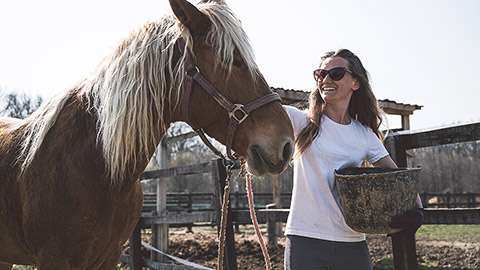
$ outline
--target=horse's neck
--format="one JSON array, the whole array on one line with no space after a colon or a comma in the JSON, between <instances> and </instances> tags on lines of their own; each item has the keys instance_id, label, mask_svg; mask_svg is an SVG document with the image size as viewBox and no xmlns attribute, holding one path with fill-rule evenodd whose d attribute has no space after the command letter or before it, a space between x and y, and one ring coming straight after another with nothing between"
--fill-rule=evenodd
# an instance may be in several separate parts
<instances>
[{"instance_id":1,"label":"horse's neck","mask_svg":"<svg viewBox=\"0 0 480 270\"><path fill-rule=\"evenodd\" d=\"M182 120L181 106L178 106L181 95L178 89L171 89L172 80L170 72L161 73L148 76L165 76L165 78L157 78L154 80L150 78L143 78L147 81L164 81L163 86L159 85L156 87L164 87L164 90L158 89L140 89L142 98L137 100L131 99L132 96L128 94L124 97L120 95L113 97L116 98L122 97L119 103L130 100L129 103L121 104L128 113L119 115L120 118L111 117L116 115L114 111L119 108L115 102L109 102L107 107L102 105L100 97L105 96L101 87L97 88L95 84L88 84L84 85L85 89L84 96L80 100L86 103L82 106L89 108L92 103L98 111L91 113L92 117L100 119L99 125L108 129L106 133L104 128L101 136L108 134L109 138L102 138L100 139L108 144L108 140L115 140L116 144L112 144L108 149L104 149L106 159L111 158L107 164L115 164L116 167L112 171L112 178L118 178L118 175L125 175L125 179L135 179L139 177L147 165L149 160L154 153L156 148L165 134L168 127L174 121ZM174 50L171 61L175 63L179 61L181 55L178 50ZM117 127L131 128L129 130L116 130L110 125L116 121L121 124ZM135 102L143 102L143 104L138 104L131 106ZM93 92L89 89L98 89ZM116 91L122 91L122 89L116 89ZM103 108L109 108L102 112ZM123 153L119 154L119 148ZM94 132L99 133L95 128ZM128 153L124 156L123 152ZM151 87L143 85L142 87ZM144 106L153 106L148 108Z\"/></svg>"},{"instance_id":2,"label":"horse's neck","mask_svg":"<svg viewBox=\"0 0 480 270\"><path fill-rule=\"evenodd\" d=\"M98 175L108 175L106 163L102 148L102 143L97 141L98 137L97 120L97 113L89 106L88 97L74 97L71 105L67 104L64 108L58 119L60 123L68 125L68 127L60 128L58 130L66 128L72 130L72 135L66 135L76 140L72 144L78 143L78 151L86 150L96 152L89 155L96 156L95 163L101 164L78 164L86 169L93 169L99 171ZM160 142L165 133L166 127L161 127L160 121L150 121L152 124L151 129L155 131L155 135L148 145L148 153L143 153L143 147L139 145L139 141L133 142L130 141L125 143L134 143L138 154L134 162L128 161L122 173L123 179L116 184L124 185L128 186L137 181L147 165L157 146ZM83 134L85 135L75 137L74 134ZM153 120L158 118L152 115ZM88 153L80 153L81 156ZM117 182L110 179L112 183Z\"/></svg>"}]
</instances>

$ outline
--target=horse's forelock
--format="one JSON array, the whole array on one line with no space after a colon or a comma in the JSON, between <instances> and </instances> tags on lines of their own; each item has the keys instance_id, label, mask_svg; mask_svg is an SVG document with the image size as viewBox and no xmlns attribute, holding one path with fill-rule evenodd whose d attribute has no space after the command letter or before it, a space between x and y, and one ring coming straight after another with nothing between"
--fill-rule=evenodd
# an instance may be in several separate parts
<instances>
[{"instance_id":1,"label":"horse's forelock","mask_svg":"<svg viewBox=\"0 0 480 270\"><path fill-rule=\"evenodd\" d=\"M233 53L236 48L238 52L248 68L253 79L256 80L259 73L252 48L248 37L242 28L240 20L234 14L229 7L223 4L217 4L210 2L208 2L198 7L200 11L207 15L212 23L212 27L207 37L208 41L215 46L216 52L223 60L231 64L233 61Z\"/></svg>"}]
</instances>

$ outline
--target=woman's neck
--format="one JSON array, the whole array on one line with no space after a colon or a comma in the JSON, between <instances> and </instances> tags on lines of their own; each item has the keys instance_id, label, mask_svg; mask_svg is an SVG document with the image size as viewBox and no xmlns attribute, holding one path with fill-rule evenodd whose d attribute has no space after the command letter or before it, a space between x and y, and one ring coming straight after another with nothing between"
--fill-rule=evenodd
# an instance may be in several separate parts
<instances>
[{"instance_id":1,"label":"woman's neck","mask_svg":"<svg viewBox=\"0 0 480 270\"><path fill-rule=\"evenodd\" d=\"M351 120L351 118L348 113L348 106L336 106L332 104L328 104L325 108L325 110L324 114L328 117L333 121L340 124L346 125L350 124Z\"/></svg>"}]
</instances>

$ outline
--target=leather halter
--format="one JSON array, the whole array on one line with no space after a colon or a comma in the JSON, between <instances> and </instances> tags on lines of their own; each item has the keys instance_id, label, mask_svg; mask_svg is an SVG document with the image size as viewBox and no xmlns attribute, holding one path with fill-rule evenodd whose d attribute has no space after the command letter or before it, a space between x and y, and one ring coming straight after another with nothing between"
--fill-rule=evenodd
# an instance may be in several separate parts
<instances>
[{"instance_id":1,"label":"leather halter","mask_svg":"<svg viewBox=\"0 0 480 270\"><path fill-rule=\"evenodd\" d=\"M189 119L189 114L188 114L191 92L192 94L193 83L195 82L211 96L215 99L215 101L227 111L230 119L227 130L226 145L227 156L233 161L239 158L231 154L231 149L236 129L249 115L254 110L264 105L277 101L281 101L280 96L276 93L273 92L249 102L245 105L232 103L229 99L220 92L201 74L199 69L194 63L192 59L191 54L188 49L185 50L185 43L183 39L179 38L176 45L177 45L181 54L185 54L185 84L181 102L182 110L182 114L185 122L190 125L193 129L200 137L205 144L216 154L225 160L224 156L219 150L215 148L207 138L203 129L194 125Z\"/></svg>"}]
</instances>

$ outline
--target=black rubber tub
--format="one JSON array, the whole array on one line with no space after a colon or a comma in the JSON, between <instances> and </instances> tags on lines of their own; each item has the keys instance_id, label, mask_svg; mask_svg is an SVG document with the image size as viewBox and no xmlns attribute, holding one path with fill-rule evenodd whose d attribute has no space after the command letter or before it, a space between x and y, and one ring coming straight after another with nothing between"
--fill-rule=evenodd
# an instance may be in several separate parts
<instances>
[{"instance_id":1,"label":"black rubber tub","mask_svg":"<svg viewBox=\"0 0 480 270\"><path fill-rule=\"evenodd\" d=\"M393 233L401 230L390 228L389 224L394 216L401 214L416 207L416 200L418 191L419 175L421 168L400 168L396 169L382 168L346 168L334 171L337 188L343 209L343 213L347 224L355 231L371 234L380 234Z\"/></svg>"}]
</instances>

